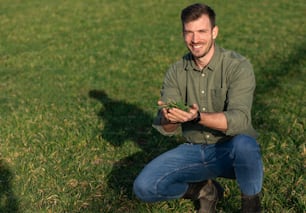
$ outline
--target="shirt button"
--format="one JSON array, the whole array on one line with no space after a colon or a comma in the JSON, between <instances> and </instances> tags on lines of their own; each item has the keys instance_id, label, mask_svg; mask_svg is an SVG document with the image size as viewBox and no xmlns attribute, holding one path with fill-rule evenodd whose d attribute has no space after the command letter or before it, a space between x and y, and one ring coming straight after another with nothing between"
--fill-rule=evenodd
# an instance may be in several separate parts
<instances>
[{"instance_id":1,"label":"shirt button","mask_svg":"<svg viewBox=\"0 0 306 213\"><path fill-rule=\"evenodd\" d=\"M203 94L206 92L203 90L200 92Z\"/></svg>"},{"instance_id":2,"label":"shirt button","mask_svg":"<svg viewBox=\"0 0 306 213\"><path fill-rule=\"evenodd\" d=\"M205 112L206 110L205 106L204 108L203 106L202 111Z\"/></svg>"},{"instance_id":3,"label":"shirt button","mask_svg":"<svg viewBox=\"0 0 306 213\"><path fill-rule=\"evenodd\" d=\"M203 73L200 75L203 77L205 77L205 74Z\"/></svg>"},{"instance_id":4,"label":"shirt button","mask_svg":"<svg viewBox=\"0 0 306 213\"><path fill-rule=\"evenodd\" d=\"M210 138L210 135L208 135L204 136L208 139Z\"/></svg>"}]
</instances>

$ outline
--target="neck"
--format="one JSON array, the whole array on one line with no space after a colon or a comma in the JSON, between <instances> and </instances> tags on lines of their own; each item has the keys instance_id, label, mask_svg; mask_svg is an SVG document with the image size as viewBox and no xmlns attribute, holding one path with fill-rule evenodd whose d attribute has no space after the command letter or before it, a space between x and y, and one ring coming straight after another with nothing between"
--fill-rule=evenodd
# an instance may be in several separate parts
<instances>
[{"instance_id":1,"label":"neck","mask_svg":"<svg viewBox=\"0 0 306 213\"><path fill-rule=\"evenodd\" d=\"M196 64L201 70L206 67L209 62L209 61L198 59L200 58L196 58L195 61Z\"/></svg>"},{"instance_id":2,"label":"neck","mask_svg":"<svg viewBox=\"0 0 306 213\"><path fill-rule=\"evenodd\" d=\"M215 45L213 44L207 53L208 54L206 54L203 56L199 58L194 58L196 64L201 70L207 66L213 56L215 48Z\"/></svg>"}]
</instances>

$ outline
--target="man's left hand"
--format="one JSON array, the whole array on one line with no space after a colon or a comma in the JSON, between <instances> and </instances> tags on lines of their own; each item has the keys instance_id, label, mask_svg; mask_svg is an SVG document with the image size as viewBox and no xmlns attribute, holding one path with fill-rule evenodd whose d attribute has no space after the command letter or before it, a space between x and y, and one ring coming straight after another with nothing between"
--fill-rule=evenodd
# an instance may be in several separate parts
<instances>
[{"instance_id":1,"label":"man's left hand","mask_svg":"<svg viewBox=\"0 0 306 213\"><path fill-rule=\"evenodd\" d=\"M180 109L176 108L167 109L167 116L166 116L168 120L172 123L183 123L188 122L194 120L197 116L197 115L199 108L197 104L193 104L189 109L189 112L184 111Z\"/></svg>"}]
</instances>

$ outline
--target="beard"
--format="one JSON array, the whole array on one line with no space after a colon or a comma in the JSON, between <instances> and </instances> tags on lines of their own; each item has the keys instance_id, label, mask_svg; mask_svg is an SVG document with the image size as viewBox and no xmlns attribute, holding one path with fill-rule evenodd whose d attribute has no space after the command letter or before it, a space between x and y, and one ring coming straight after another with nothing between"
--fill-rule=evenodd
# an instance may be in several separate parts
<instances>
[{"instance_id":1,"label":"beard","mask_svg":"<svg viewBox=\"0 0 306 213\"><path fill-rule=\"evenodd\" d=\"M192 48L188 48L189 50L192 54L195 59L200 59L204 57L209 53L212 48L214 44L214 41L213 40L206 45L209 45L205 48L204 52L200 53L201 52L196 53L198 52L192 50Z\"/></svg>"}]
</instances>

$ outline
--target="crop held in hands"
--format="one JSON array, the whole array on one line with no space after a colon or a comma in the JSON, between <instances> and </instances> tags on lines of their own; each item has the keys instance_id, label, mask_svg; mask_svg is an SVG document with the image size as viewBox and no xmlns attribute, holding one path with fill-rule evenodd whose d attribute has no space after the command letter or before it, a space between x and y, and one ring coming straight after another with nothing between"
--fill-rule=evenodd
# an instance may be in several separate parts
<instances>
[{"instance_id":1,"label":"crop held in hands","mask_svg":"<svg viewBox=\"0 0 306 213\"><path fill-rule=\"evenodd\" d=\"M182 102L177 102L173 100L168 101L166 104L165 104L161 106L158 107L162 108L166 108L168 109L177 108L184 111L189 112L189 107L187 106Z\"/></svg>"}]
</instances>

